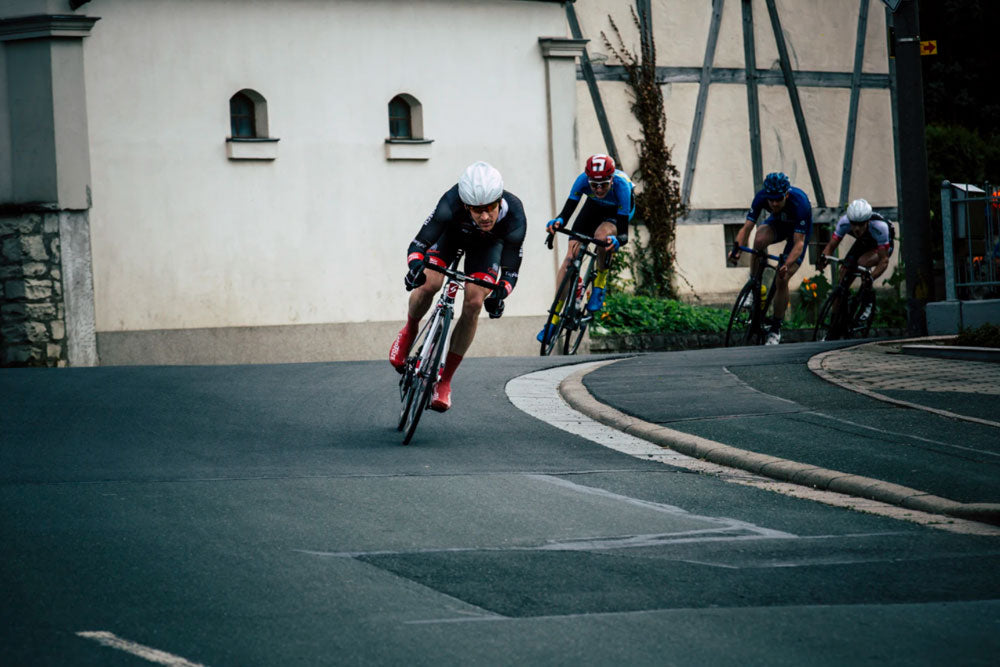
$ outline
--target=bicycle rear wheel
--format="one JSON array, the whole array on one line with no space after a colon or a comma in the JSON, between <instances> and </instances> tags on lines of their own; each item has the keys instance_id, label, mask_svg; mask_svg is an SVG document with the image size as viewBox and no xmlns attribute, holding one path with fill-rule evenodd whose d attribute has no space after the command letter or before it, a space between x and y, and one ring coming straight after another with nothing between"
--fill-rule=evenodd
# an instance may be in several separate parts
<instances>
[{"instance_id":1,"label":"bicycle rear wheel","mask_svg":"<svg viewBox=\"0 0 1000 667\"><path fill-rule=\"evenodd\" d=\"M548 336L543 339L540 348L540 356L549 356L556 347L565 324L565 315L570 309L578 271L571 266L566 272L547 315L546 324L548 328ZM554 315L559 317L555 324L551 324ZM565 299L561 298L562 294L566 294Z\"/></svg>"},{"instance_id":2,"label":"bicycle rear wheel","mask_svg":"<svg viewBox=\"0 0 1000 667\"><path fill-rule=\"evenodd\" d=\"M403 444L409 444L425 409L429 403L433 392L433 387L437 380L439 368L443 354L451 319L451 312L446 310L441 316L440 325L436 328L432 325L431 329L434 338L426 354L422 356L419 361L420 366L416 371L413 389L414 393L410 407Z\"/></svg>"},{"instance_id":3,"label":"bicycle rear wheel","mask_svg":"<svg viewBox=\"0 0 1000 667\"><path fill-rule=\"evenodd\" d=\"M740 291L733 306L726 334L725 347L753 344L755 324L753 315L754 309L754 283L750 280Z\"/></svg>"},{"instance_id":4,"label":"bicycle rear wheel","mask_svg":"<svg viewBox=\"0 0 1000 667\"><path fill-rule=\"evenodd\" d=\"M566 311L564 334L563 355L573 355L578 351L588 327L594 316L586 307L589 301L597 271L595 266L596 258L591 257L586 270L583 274L585 278L581 289L575 292Z\"/></svg>"}]
</instances>

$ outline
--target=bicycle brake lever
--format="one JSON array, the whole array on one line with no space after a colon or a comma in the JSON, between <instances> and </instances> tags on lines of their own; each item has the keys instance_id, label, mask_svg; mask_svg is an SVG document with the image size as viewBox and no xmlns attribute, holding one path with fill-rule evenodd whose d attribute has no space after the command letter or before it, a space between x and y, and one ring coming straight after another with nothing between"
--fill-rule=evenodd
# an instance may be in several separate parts
<instances>
[{"instance_id":1,"label":"bicycle brake lever","mask_svg":"<svg viewBox=\"0 0 1000 667\"><path fill-rule=\"evenodd\" d=\"M553 249L554 233L549 233L545 241L545 244L549 250Z\"/></svg>"}]
</instances>

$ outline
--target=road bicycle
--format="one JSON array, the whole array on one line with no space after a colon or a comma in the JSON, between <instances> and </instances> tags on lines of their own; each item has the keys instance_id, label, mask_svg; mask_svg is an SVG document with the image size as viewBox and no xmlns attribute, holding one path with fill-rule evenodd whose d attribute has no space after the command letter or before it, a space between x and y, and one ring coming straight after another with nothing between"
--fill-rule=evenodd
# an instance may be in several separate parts
<instances>
[{"instance_id":1,"label":"road bicycle","mask_svg":"<svg viewBox=\"0 0 1000 667\"><path fill-rule=\"evenodd\" d=\"M870 269L859 265L853 260L849 262L832 256L824 255L825 260L835 264L842 263L847 269L839 283L833 288L821 307L814 330L813 340L832 340L868 337L874 319L876 298ZM856 277L861 277L860 287L852 292L851 285Z\"/></svg>"},{"instance_id":2,"label":"road bicycle","mask_svg":"<svg viewBox=\"0 0 1000 667\"><path fill-rule=\"evenodd\" d=\"M773 255L744 246L733 246L758 258L757 267L739 293L733 306L725 338L725 346L760 345L765 342L767 332L765 324L765 316L769 309L773 300L774 290L778 267L783 260L782 256ZM771 259L775 264L769 263Z\"/></svg>"},{"instance_id":3,"label":"road bicycle","mask_svg":"<svg viewBox=\"0 0 1000 667\"><path fill-rule=\"evenodd\" d=\"M562 354L571 355L576 353L585 335L589 324L594 319L594 314L586 309L593 287L593 283L598 271L596 250L591 250L590 245L603 246L604 243L595 238L564 228L560 228L555 231L566 235L579 242L579 249L573 258L556 293L547 315L546 335L541 343L540 356L549 356L562 340ZM549 234L545 243L549 249L553 249L554 234Z\"/></svg>"},{"instance_id":4,"label":"road bicycle","mask_svg":"<svg viewBox=\"0 0 1000 667\"><path fill-rule=\"evenodd\" d=\"M458 270L458 264L464 253L464 249L458 249L455 258L447 268L425 263L424 268L444 274L447 279L442 287L439 297L431 315L416 338L405 364L399 383L402 405L397 426L397 431L404 431L403 445L409 444L420 420L422 414L430 402L434 385L439 379L443 364L444 353L454 313L454 306L457 293L469 283L492 289L496 284L466 275Z\"/></svg>"}]
</instances>

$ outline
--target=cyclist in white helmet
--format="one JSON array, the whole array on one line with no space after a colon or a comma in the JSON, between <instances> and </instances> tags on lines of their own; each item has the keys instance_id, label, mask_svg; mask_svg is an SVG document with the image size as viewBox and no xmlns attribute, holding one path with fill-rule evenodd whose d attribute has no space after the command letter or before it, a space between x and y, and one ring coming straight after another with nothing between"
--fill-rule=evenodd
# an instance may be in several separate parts
<instances>
[{"instance_id":1,"label":"cyclist in white helmet","mask_svg":"<svg viewBox=\"0 0 1000 667\"><path fill-rule=\"evenodd\" d=\"M421 318L427 313L444 281L443 274L422 269L425 262L444 267L449 266L459 248L465 248L463 272L478 279L496 283L494 290L471 284L465 286L462 312L454 327L440 380L434 387L430 408L442 412L451 407L451 379L474 339L481 310L485 306L491 318L500 318L504 309L504 300L516 285L526 230L524 208L519 198L505 190L501 173L486 162L476 162L465 170L458 183L442 195L434 211L424 222L408 249L407 262L409 269L404 279L405 288L410 292L406 325L399 332L390 350L390 363L401 373L410 349L418 332Z\"/></svg>"},{"instance_id":2,"label":"cyclist in white helmet","mask_svg":"<svg viewBox=\"0 0 1000 667\"><path fill-rule=\"evenodd\" d=\"M872 278L875 279L882 275L888 267L889 259L894 249L895 232L892 224L879 214L874 212L870 204L865 199L856 199L849 204L845 213L838 221L834 229L830 240L826 245L816 263L817 269L822 270L828 264L825 255L831 255L846 235L852 236L855 240L840 268L841 279L849 266L854 263L871 269Z\"/></svg>"}]
</instances>

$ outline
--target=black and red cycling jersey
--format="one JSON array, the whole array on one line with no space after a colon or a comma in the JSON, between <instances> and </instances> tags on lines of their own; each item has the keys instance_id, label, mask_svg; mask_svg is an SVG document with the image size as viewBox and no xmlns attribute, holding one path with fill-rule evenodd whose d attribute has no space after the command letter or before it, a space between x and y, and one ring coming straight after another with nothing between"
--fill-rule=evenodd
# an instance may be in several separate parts
<instances>
[{"instance_id":1,"label":"black and red cycling jersey","mask_svg":"<svg viewBox=\"0 0 1000 667\"><path fill-rule=\"evenodd\" d=\"M487 280L499 280L505 283L507 294L511 292L516 284L523 255L523 247L527 226L523 204L519 198L504 190L496 225L488 232L482 232L472 219L465 205L460 199L457 184L441 196L434 211L425 221L408 248L407 263L427 258L435 263L449 264L454 256L454 250L461 246L466 251L464 272L468 275Z\"/></svg>"}]
</instances>

